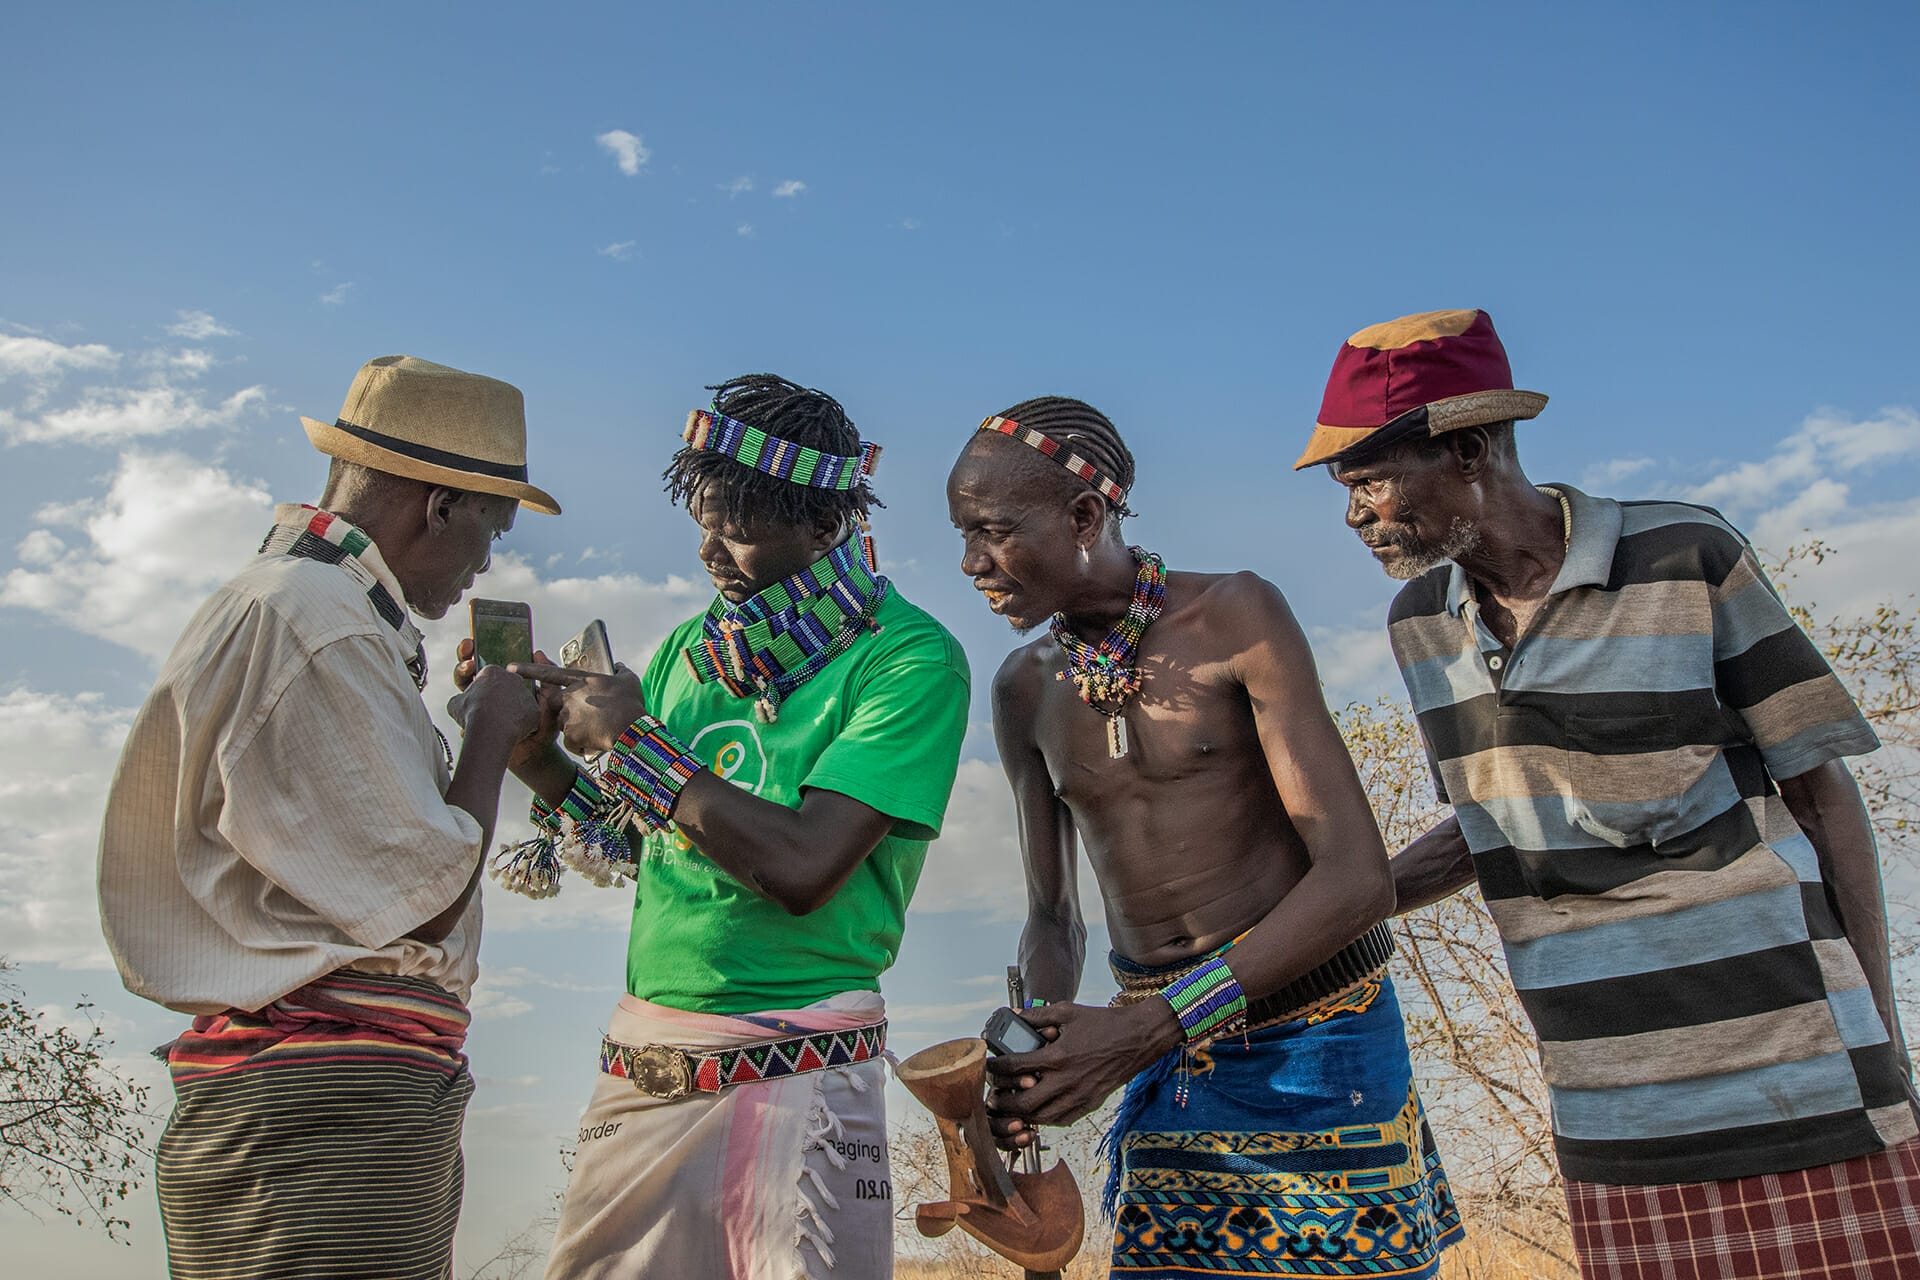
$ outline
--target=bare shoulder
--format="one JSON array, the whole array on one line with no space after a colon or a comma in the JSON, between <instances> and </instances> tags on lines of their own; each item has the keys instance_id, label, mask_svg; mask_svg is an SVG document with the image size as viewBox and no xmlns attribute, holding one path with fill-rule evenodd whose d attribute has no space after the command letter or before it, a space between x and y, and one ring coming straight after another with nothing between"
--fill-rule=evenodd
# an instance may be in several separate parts
<instances>
[{"instance_id":1,"label":"bare shoulder","mask_svg":"<svg viewBox=\"0 0 1920 1280\"><path fill-rule=\"evenodd\" d=\"M1043 688L1043 681L1051 666L1057 665L1057 648L1049 635L1042 635L1012 651L1003 661L995 675L992 687L992 702L996 714L1032 712Z\"/></svg>"},{"instance_id":2,"label":"bare shoulder","mask_svg":"<svg viewBox=\"0 0 1920 1280\"><path fill-rule=\"evenodd\" d=\"M1254 572L1245 570L1227 573L1187 573L1169 574L1169 604L1172 608L1197 610L1203 617L1206 626L1224 631L1269 630L1277 623L1290 628L1295 626L1291 610L1280 588Z\"/></svg>"}]
</instances>

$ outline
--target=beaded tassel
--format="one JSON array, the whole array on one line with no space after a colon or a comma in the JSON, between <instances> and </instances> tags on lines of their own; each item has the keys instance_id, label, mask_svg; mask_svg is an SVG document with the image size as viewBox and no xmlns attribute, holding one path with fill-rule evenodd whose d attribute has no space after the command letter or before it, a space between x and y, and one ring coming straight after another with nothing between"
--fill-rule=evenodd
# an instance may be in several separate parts
<instances>
[{"instance_id":1,"label":"beaded tassel","mask_svg":"<svg viewBox=\"0 0 1920 1280\"><path fill-rule=\"evenodd\" d=\"M637 868L623 830L632 813L627 806L614 802L591 774L577 772L567 795L554 807L535 797L528 816L536 830L532 839L502 847L489 864L489 876L507 889L536 899L551 897L558 893L563 870L571 868L599 887L622 887Z\"/></svg>"},{"instance_id":2,"label":"beaded tassel","mask_svg":"<svg viewBox=\"0 0 1920 1280\"><path fill-rule=\"evenodd\" d=\"M490 862L488 876L507 889L535 899L549 898L558 894L563 867L557 852L557 838L552 831L544 831L531 839L517 844L503 844Z\"/></svg>"},{"instance_id":3,"label":"beaded tassel","mask_svg":"<svg viewBox=\"0 0 1920 1280\"><path fill-rule=\"evenodd\" d=\"M1055 614L1051 626L1052 636L1066 657L1067 667L1056 675L1056 679L1071 679L1079 697L1106 718L1109 756L1117 760L1128 753L1129 742L1123 712L1125 702L1139 691L1143 679L1137 665L1139 646L1148 628L1160 616L1165 600L1165 571L1161 558L1138 547L1128 548L1138 564L1134 594L1126 613L1097 645L1090 645L1073 632L1063 615Z\"/></svg>"},{"instance_id":4,"label":"beaded tassel","mask_svg":"<svg viewBox=\"0 0 1920 1280\"><path fill-rule=\"evenodd\" d=\"M574 824L569 835L559 846L559 857L565 865L599 887L624 887L637 870L631 847L624 833L631 811L627 806L621 805L605 816Z\"/></svg>"}]
</instances>

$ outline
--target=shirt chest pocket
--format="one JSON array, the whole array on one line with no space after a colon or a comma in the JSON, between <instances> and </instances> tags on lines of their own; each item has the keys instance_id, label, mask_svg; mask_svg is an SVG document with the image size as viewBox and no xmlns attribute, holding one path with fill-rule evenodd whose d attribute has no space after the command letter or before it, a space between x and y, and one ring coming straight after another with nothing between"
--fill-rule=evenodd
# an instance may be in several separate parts
<instances>
[{"instance_id":1,"label":"shirt chest pocket","mask_svg":"<svg viewBox=\"0 0 1920 1280\"><path fill-rule=\"evenodd\" d=\"M1629 715L1572 715L1566 721L1568 789L1564 797L1569 821L1608 844L1620 848L1661 844L1694 829L1736 796L1722 797L1712 781L1727 777L1718 764L1720 749L1715 744L1695 742L1674 715L1655 712Z\"/></svg>"}]
</instances>

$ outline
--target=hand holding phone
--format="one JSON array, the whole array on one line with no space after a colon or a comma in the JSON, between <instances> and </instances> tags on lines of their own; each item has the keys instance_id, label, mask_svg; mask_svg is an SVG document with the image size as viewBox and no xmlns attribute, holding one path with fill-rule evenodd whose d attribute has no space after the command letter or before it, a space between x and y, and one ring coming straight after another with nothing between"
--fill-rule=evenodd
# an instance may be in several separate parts
<instances>
[{"instance_id":1,"label":"hand holding phone","mask_svg":"<svg viewBox=\"0 0 1920 1280\"><path fill-rule=\"evenodd\" d=\"M564 645L561 651L561 666L606 675L614 674L615 666L603 620L595 619Z\"/></svg>"},{"instance_id":2,"label":"hand holding phone","mask_svg":"<svg viewBox=\"0 0 1920 1280\"><path fill-rule=\"evenodd\" d=\"M994 1055L1021 1054L1032 1052L1045 1046L1048 1042L1042 1035L1010 1008L1002 1007L992 1013L981 1035Z\"/></svg>"},{"instance_id":3,"label":"hand holding phone","mask_svg":"<svg viewBox=\"0 0 1920 1280\"><path fill-rule=\"evenodd\" d=\"M481 667L531 662L533 655L530 606L523 602L476 598L470 601L470 617L475 656Z\"/></svg>"}]
</instances>

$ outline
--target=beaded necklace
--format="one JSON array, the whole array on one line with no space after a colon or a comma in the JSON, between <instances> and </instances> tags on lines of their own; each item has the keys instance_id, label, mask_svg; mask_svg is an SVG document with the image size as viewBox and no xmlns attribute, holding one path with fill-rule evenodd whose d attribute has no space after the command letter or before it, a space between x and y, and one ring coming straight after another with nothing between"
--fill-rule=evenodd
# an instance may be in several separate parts
<instances>
[{"instance_id":1,"label":"beaded necklace","mask_svg":"<svg viewBox=\"0 0 1920 1280\"><path fill-rule=\"evenodd\" d=\"M696 682L718 682L737 697L754 696L757 719L773 723L782 700L851 646L862 633L881 629L872 620L889 588L889 579L872 572L856 539L849 539L801 572L771 586L736 606L717 595L703 620L701 640L681 651Z\"/></svg>"},{"instance_id":2,"label":"beaded necklace","mask_svg":"<svg viewBox=\"0 0 1920 1280\"><path fill-rule=\"evenodd\" d=\"M1139 646L1147 630L1163 611L1166 586L1164 564L1160 557L1139 547L1128 547L1138 566L1132 599L1126 613L1097 645L1090 645L1073 632L1063 614L1053 615L1050 633L1065 655L1067 666L1055 679L1071 679L1080 698L1107 719L1109 758L1119 759L1128 754L1128 734L1122 713L1126 700L1138 693L1143 679L1137 664Z\"/></svg>"}]
</instances>

